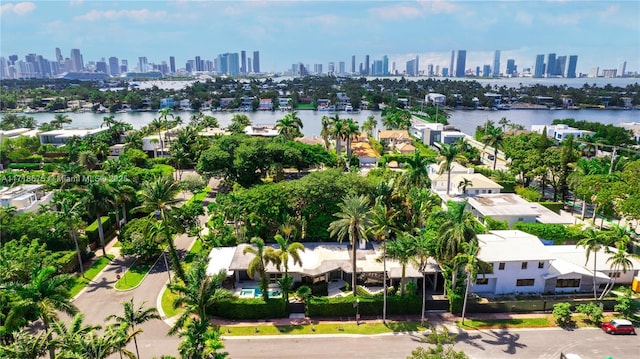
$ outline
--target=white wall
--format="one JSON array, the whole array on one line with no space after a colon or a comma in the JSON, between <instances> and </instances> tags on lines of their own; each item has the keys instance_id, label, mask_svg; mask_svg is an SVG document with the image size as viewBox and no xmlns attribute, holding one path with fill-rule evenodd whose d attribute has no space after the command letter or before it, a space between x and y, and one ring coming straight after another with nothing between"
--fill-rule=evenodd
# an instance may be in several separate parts
<instances>
[{"instance_id":1,"label":"white wall","mask_svg":"<svg viewBox=\"0 0 640 359\"><path fill-rule=\"evenodd\" d=\"M527 269L521 269L522 261L512 261L510 262L504 262L505 266L503 270L499 270L499 262L493 262L493 274L487 274L486 276L489 280L489 285L473 285L471 290L475 292L490 292L494 294L529 293L543 293L545 281L542 277L548 270L549 265L548 261L544 261L544 268L538 268L538 261L527 261ZM516 286L517 279L534 279L534 286ZM482 274L477 277L482 279Z\"/></svg>"}]
</instances>

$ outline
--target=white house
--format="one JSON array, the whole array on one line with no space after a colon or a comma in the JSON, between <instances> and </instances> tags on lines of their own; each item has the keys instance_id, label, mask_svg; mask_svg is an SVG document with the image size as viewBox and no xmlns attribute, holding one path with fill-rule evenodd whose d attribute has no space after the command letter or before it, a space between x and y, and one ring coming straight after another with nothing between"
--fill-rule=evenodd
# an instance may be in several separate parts
<instances>
[{"instance_id":1,"label":"white house","mask_svg":"<svg viewBox=\"0 0 640 359\"><path fill-rule=\"evenodd\" d=\"M433 104L435 106L444 106L446 103L446 96L442 94L436 93L430 93L425 96L425 102Z\"/></svg>"},{"instance_id":2,"label":"white house","mask_svg":"<svg viewBox=\"0 0 640 359\"><path fill-rule=\"evenodd\" d=\"M41 204L48 204L52 198L53 192L45 193L44 189L44 185L36 184L26 184L10 188L8 187L0 187L0 207L15 207L18 213L29 212L36 212Z\"/></svg>"},{"instance_id":3,"label":"white house","mask_svg":"<svg viewBox=\"0 0 640 359\"><path fill-rule=\"evenodd\" d=\"M634 139L640 144L640 122L631 122L629 123L621 123L617 126L619 126L631 131L633 134Z\"/></svg>"},{"instance_id":4,"label":"white house","mask_svg":"<svg viewBox=\"0 0 640 359\"><path fill-rule=\"evenodd\" d=\"M86 129L59 129L40 133L39 136L41 144L50 144L58 146L64 145L67 141L73 137L85 138L85 137L94 135L109 130L105 126L104 128Z\"/></svg>"},{"instance_id":5,"label":"white house","mask_svg":"<svg viewBox=\"0 0 640 359\"><path fill-rule=\"evenodd\" d=\"M484 217L490 217L495 220L502 221L506 221L511 228L516 222L521 222L530 223L535 222L551 224L574 224L574 219L570 216L563 216L559 215L538 203L527 201L516 194L510 193L488 193L486 194L474 194L468 197L468 208L472 213L480 222L485 223Z\"/></svg>"},{"instance_id":6,"label":"white house","mask_svg":"<svg viewBox=\"0 0 640 359\"><path fill-rule=\"evenodd\" d=\"M6 131L0 130L0 145L4 140L5 139L12 139L16 138L20 136L27 136L32 137L36 136L38 130L36 129L22 128L17 128L19 129L8 130Z\"/></svg>"},{"instance_id":7,"label":"white house","mask_svg":"<svg viewBox=\"0 0 640 359\"><path fill-rule=\"evenodd\" d=\"M450 185L449 192L450 196L463 195L493 194L498 193L504 188L480 173L475 173L470 168L468 173L452 173L450 179ZM444 173L430 176L432 184L432 190L438 193L442 193L446 194L447 190L448 176L447 172ZM465 182L465 186L461 184Z\"/></svg>"},{"instance_id":8,"label":"white house","mask_svg":"<svg viewBox=\"0 0 640 359\"><path fill-rule=\"evenodd\" d=\"M567 138L567 137L571 135L575 138L580 138L586 135L593 135L595 132L585 130L581 130L567 126L569 125L560 124L558 125L532 125L531 130L532 132L536 132L542 134L545 128L546 128L547 137L551 137L560 142Z\"/></svg>"}]
</instances>

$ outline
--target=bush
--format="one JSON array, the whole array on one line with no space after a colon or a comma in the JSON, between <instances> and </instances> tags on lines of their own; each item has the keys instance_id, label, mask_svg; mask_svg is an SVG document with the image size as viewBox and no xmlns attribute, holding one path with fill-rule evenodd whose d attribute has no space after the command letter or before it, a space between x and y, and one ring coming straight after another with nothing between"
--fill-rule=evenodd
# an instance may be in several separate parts
<instances>
[{"instance_id":1,"label":"bush","mask_svg":"<svg viewBox=\"0 0 640 359\"><path fill-rule=\"evenodd\" d=\"M328 296L328 283L326 282L320 282L312 285L311 286L311 292L313 296Z\"/></svg>"},{"instance_id":2,"label":"bush","mask_svg":"<svg viewBox=\"0 0 640 359\"><path fill-rule=\"evenodd\" d=\"M253 320L258 319L283 318L288 316L286 302L282 299L270 299L266 302L259 298L241 299L231 299L223 300L214 304L209 308L214 315L222 318L231 319L246 319Z\"/></svg>"},{"instance_id":3,"label":"bush","mask_svg":"<svg viewBox=\"0 0 640 359\"><path fill-rule=\"evenodd\" d=\"M74 273L79 264L77 255L75 251L62 251L60 252L53 252L52 256L55 258L55 266L59 272L64 273Z\"/></svg>"},{"instance_id":4,"label":"bush","mask_svg":"<svg viewBox=\"0 0 640 359\"><path fill-rule=\"evenodd\" d=\"M490 217L485 217L483 218L487 228L487 230L505 230L509 229L509 226L507 221L502 221L496 220Z\"/></svg>"},{"instance_id":5,"label":"bush","mask_svg":"<svg viewBox=\"0 0 640 359\"><path fill-rule=\"evenodd\" d=\"M345 297L330 297L310 298L307 303L307 315L313 317L354 317L356 312L354 305L356 302L356 298L350 295ZM420 314L422 306L422 297L411 295L406 295L402 297L393 296L387 295L387 313L393 315L397 315ZM383 308L383 296L359 296L359 311L360 315L377 316L381 315Z\"/></svg>"},{"instance_id":6,"label":"bush","mask_svg":"<svg viewBox=\"0 0 640 359\"><path fill-rule=\"evenodd\" d=\"M405 295L414 295L417 293L418 287L416 283L414 282L409 282L405 284Z\"/></svg>"},{"instance_id":7,"label":"bush","mask_svg":"<svg viewBox=\"0 0 640 359\"><path fill-rule=\"evenodd\" d=\"M448 290L449 305L449 309L450 313L454 314L458 314L462 313L463 304L464 300L464 296L461 292L460 288L456 288L455 292L454 290Z\"/></svg>"},{"instance_id":8,"label":"bush","mask_svg":"<svg viewBox=\"0 0 640 359\"><path fill-rule=\"evenodd\" d=\"M597 325L601 322L603 315L603 309L598 306L592 302L585 304L581 304L576 307L577 312L581 313L586 315L589 321L593 324Z\"/></svg>"},{"instance_id":9,"label":"bush","mask_svg":"<svg viewBox=\"0 0 640 359\"><path fill-rule=\"evenodd\" d=\"M617 303L614 307L614 310L619 312L627 319L631 317L640 310L640 303L632 298L631 293L631 289L627 288L624 295L617 298L618 305Z\"/></svg>"},{"instance_id":10,"label":"bush","mask_svg":"<svg viewBox=\"0 0 640 359\"><path fill-rule=\"evenodd\" d=\"M145 235L145 229L149 226L151 221L156 221L146 217L138 219L133 219L124 226L121 232L119 239L122 244L121 250L124 255L139 255L143 261L145 261L157 257L161 252L159 243L149 236Z\"/></svg>"},{"instance_id":11,"label":"bush","mask_svg":"<svg viewBox=\"0 0 640 359\"><path fill-rule=\"evenodd\" d=\"M540 202L541 205L558 214L559 214L561 209L563 209L564 204L561 202Z\"/></svg>"},{"instance_id":12,"label":"bush","mask_svg":"<svg viewBox=\"0 0 640 359\"><path fill-rule=\"evenodd\" d=\"M85 235L86 235L90 243L99 242L99 237L98 224L97 220L86 227L85 231ZM109 216L102 216L101 218L105 235L111 228L113 224Z\"/></svg>"},{"instance_id":13,"label":"bush","mask_svg":"<svg viewBox=\"0 0 640 359\"><path fill-rule=\"evenodd\" d=\"M35 170L39 170L40 168L40 163L11 163L8 165L8 169L18 169Z\"/></svg>"},{"instance_id":14,"label":"bush","mask_svg":"<svg viewBox=\"0 0 640 359\"><path fill-rule=\"evenodd\" d=\"M572 317L571 304L567 302L559 303L554 305L552 313L558 325L562 327L569 326L572 322Z\"/></svg>"},{"instance_id":15,"label":"bush","mask_svg":"<svg viewBox=\"0 0 640 359\"><path fill-rule=\"evenodd\" d=\"M516 194L531 202L536 202L540 201L541 197L540 191L537 190L532 188L528 188L520 186L517 186L515 189Z\"/></svg>"}]
</instances>

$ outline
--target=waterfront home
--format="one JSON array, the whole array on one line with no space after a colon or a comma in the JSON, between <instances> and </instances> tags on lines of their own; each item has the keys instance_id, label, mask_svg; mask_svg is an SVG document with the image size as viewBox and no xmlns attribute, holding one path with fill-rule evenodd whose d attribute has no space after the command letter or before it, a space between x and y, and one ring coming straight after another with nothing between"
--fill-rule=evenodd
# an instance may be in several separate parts
<instances>
[{"instance_id":1,"label":"waterfront home","mask_svg":"<svg viewBox=\"0 0 640 359\"><path fill-rule=\"evenodd\" d=\"M15 207L18 213L33 212L38 211L41 205L45 205L49 203L53 195L53 192L45 193L45 186L41 184L25 184L14 187L0 187L0 207Z\"/></svg>"},{"instance_id":2,"label":"waterfront home","mask_svg":"<svg viewBox=\"0 0 640 359\"><path fill-rule=\"evenodd\" d=\"M586 135L590 135L591 136L595 134L594 132L585 130L581 130L562 124L557 125L532 125L531 131L537 133L542 134L545 128L547 136L552 138L559 142L561 142L571 135L575 138L580 138Z\"/></svg>"},{"instance_id":3,"label":"waterfront home","mask_svg":"<svg viewBox=\"0 0 640 359\"><path fill-rule=\"evenodd\" d=\"M0 129L0 145L4 140L5 139L14 139L20 136L22 136L35 137L37 134L39 130L37 129L21 128L17 128L19 129L8 130L4 131Z\"/></svg>"},{"instance_id":4,"label":"waterfront home","mask_svg":"<svg viewBox=\"0 0 640 359\"><path fill-rule=\"evenodd\" d=\"M171 97L167 97L169 98L164 98L160 99L160 109L168 108L172 108L175 106L175 102L173 98Z\"/></svg>"},{"instance_id":5,"label":"waterfront home","mask_svg":"<svg viewBox=\"0 0 640 359\"><path fill-rule=\"evenodd\" d=\"M621 127L622 127L632 132L633 133L633 137L640 145L640 122L631 122L627 123L621 123L617 125Z\"/></svg>"},{"instance_id":6,"label":"waterfront home","mask_svg":"<svg viewBox=\"0 0 640 359\"><path fill-rule=\"evenodd\" d=\"M425 102L431 104L435 106L444 106L446 103L446 96L442 94L436 93L430 93L425 96Z\"/></svg>"},{"instance_id":7,"label":"waterfront home","mask_svg":"<svg viewBox=\"0 0 640 359\"><path fill-rule=\"evenodd\" d=\"M245 134L252 136L271 137L275 137L279 135L279 132L275 125L267 124L257 125L247 126L244 130Z\"/></svg>"},{"instance_id":8,"label":"waterfront home","mask_svg":"<svg viewBox=\"0 0 640 359\"><path fill-rule=\"evenodd\" d=\"M60 129L44 132L39 133L40 143L43 145L49 144L57 146L61 146L65 144L70 138L74 137L78 137L83 139L89 136L93 136L97 134L109 130L105 126L104 128L86 129Z\"/></svg>"},{"instance_id":9,"label":"waterfront home","mask_svg":"<svg viewBox=\"0 0 640 359\"><path fill-rule=\"evenodd\" d=\"M259 107L258 109L262 111L269 111L273 110L273 102L271 98L261 98L259 102Z\"/></svg>"},{"instance_id":10,"label":"waterfront home","mask_svg":"<svg viewBox=\"0 0 640 359\"><path fill-rule=\"evenodd\" d=\"M377 164L380 158L380 154L374 149L371 146L368 142L352 142L351 147L352 155L358 158L361 166L372 166Z\"/></svg>"},{"instance_id":11,"label":"waterfront home","mask_svg":"<svg viewBox=\"0 0 640 359\"><path fill-rule=\"evenodd\" d=\"M124 153L125 148L125 144L116 144L109 147L109 152L108 159L117 159L120 155Z\"/></svg>"},{"instance_id":12,"label":"waterfront home","mask_svg":"<svg viewBox=\"0 0 640 359\"><path fill-rule=\"evenodd\" d=\"M145 151L150 158L163 157L167 158L169 155L170 141L174 140L177 136L178 132L181 128L179 125L171 129L162 131L158 134L150 135L142 138L142 143L143 145L142 150Z\"/></svg>"},{"instance_id":13,"label":"waterfront home","mask_svg":"<svg viewBox=\"0 0 640 359\"><path fill-rule=\"evenodd\" d=\"M407 130L378 130L378 141L382 143L386 150L393 150L397 144L409 143L410 144L412 140L410 135Z\"/></svg>"}]
</instances>

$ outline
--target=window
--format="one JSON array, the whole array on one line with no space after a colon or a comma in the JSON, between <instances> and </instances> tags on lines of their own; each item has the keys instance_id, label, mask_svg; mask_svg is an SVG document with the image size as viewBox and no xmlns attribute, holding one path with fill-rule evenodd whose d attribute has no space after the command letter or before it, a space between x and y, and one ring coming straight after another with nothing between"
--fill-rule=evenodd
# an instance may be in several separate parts
<instances>
[{"instance_id":1,"label":"window","mask_svg":"<svg viewBox=\"0 0 640 359\"><path fill-rule=\"evenodd\" d=\"M544 263L543 261L539 261L538 266L539 269L543 269L544 267Z\"/></svg>"},{"instance_id":2,"label":"window","mask_svg":"<svg viewBox=\"0 0 640 359\"><path fill-rule=\"evenodd\" d=\"M505 268L505 264L504 262L500 262L499 264L499 268L498 269L500 270L504 270Z\"/></svg>"},{"instance_id":3,"label":"window","mask_svg":"<svg viewBox=\"0 0 640 359\"><path fill-rule=\"evenodd\" d=\"M533 286L535 281L535 279L517 279L516 284L516 286Z\"/></svg>"},{"instance_id":4,"label":"window","mask_svg":"<svg viewBox=\"0 0 640 359\"><path fill-rule=\"evenodd\" d=\"M575 288L580 286L580 279L558 279L556 284L556 288Z\"/></svg>"},{"instance_id":5,"label":"window","mask_svg":"<svg viewBox=\"0 0 640 359\"><path fill-rule=\"evenodd\" d=\"M523 217L519 217L517 221L519 222L523 222L524 220L524 218Z\"/></svg>"},{"instance_id":6,"label":"window","mask_svg":"<svg viewBox=\"0 0 640 359\"><path fill-rule=\"evenodd\" d=\"M522 262L521 267L522 270L526 270L528 265L528 262Z\"/></svg>"},{"instance_id":7,"label":"window","mask_svg":"<svg viewBox=\"0 0 640 359\"><path fill-rule=\"evenodd\" d=\"M488 278L477 278L476 283L476 285L487 285L488 283Z\"/></svg>"},{"instance_id":8,"label":"window","mask_svg":"<svg viewBox=\"0 0 640 359\"><path fill-rule=\"evenodd\" d=\"M620 276L620 272L612 272L607 275L611 278L619 278Z\"/></svg>"}]
</instances>

